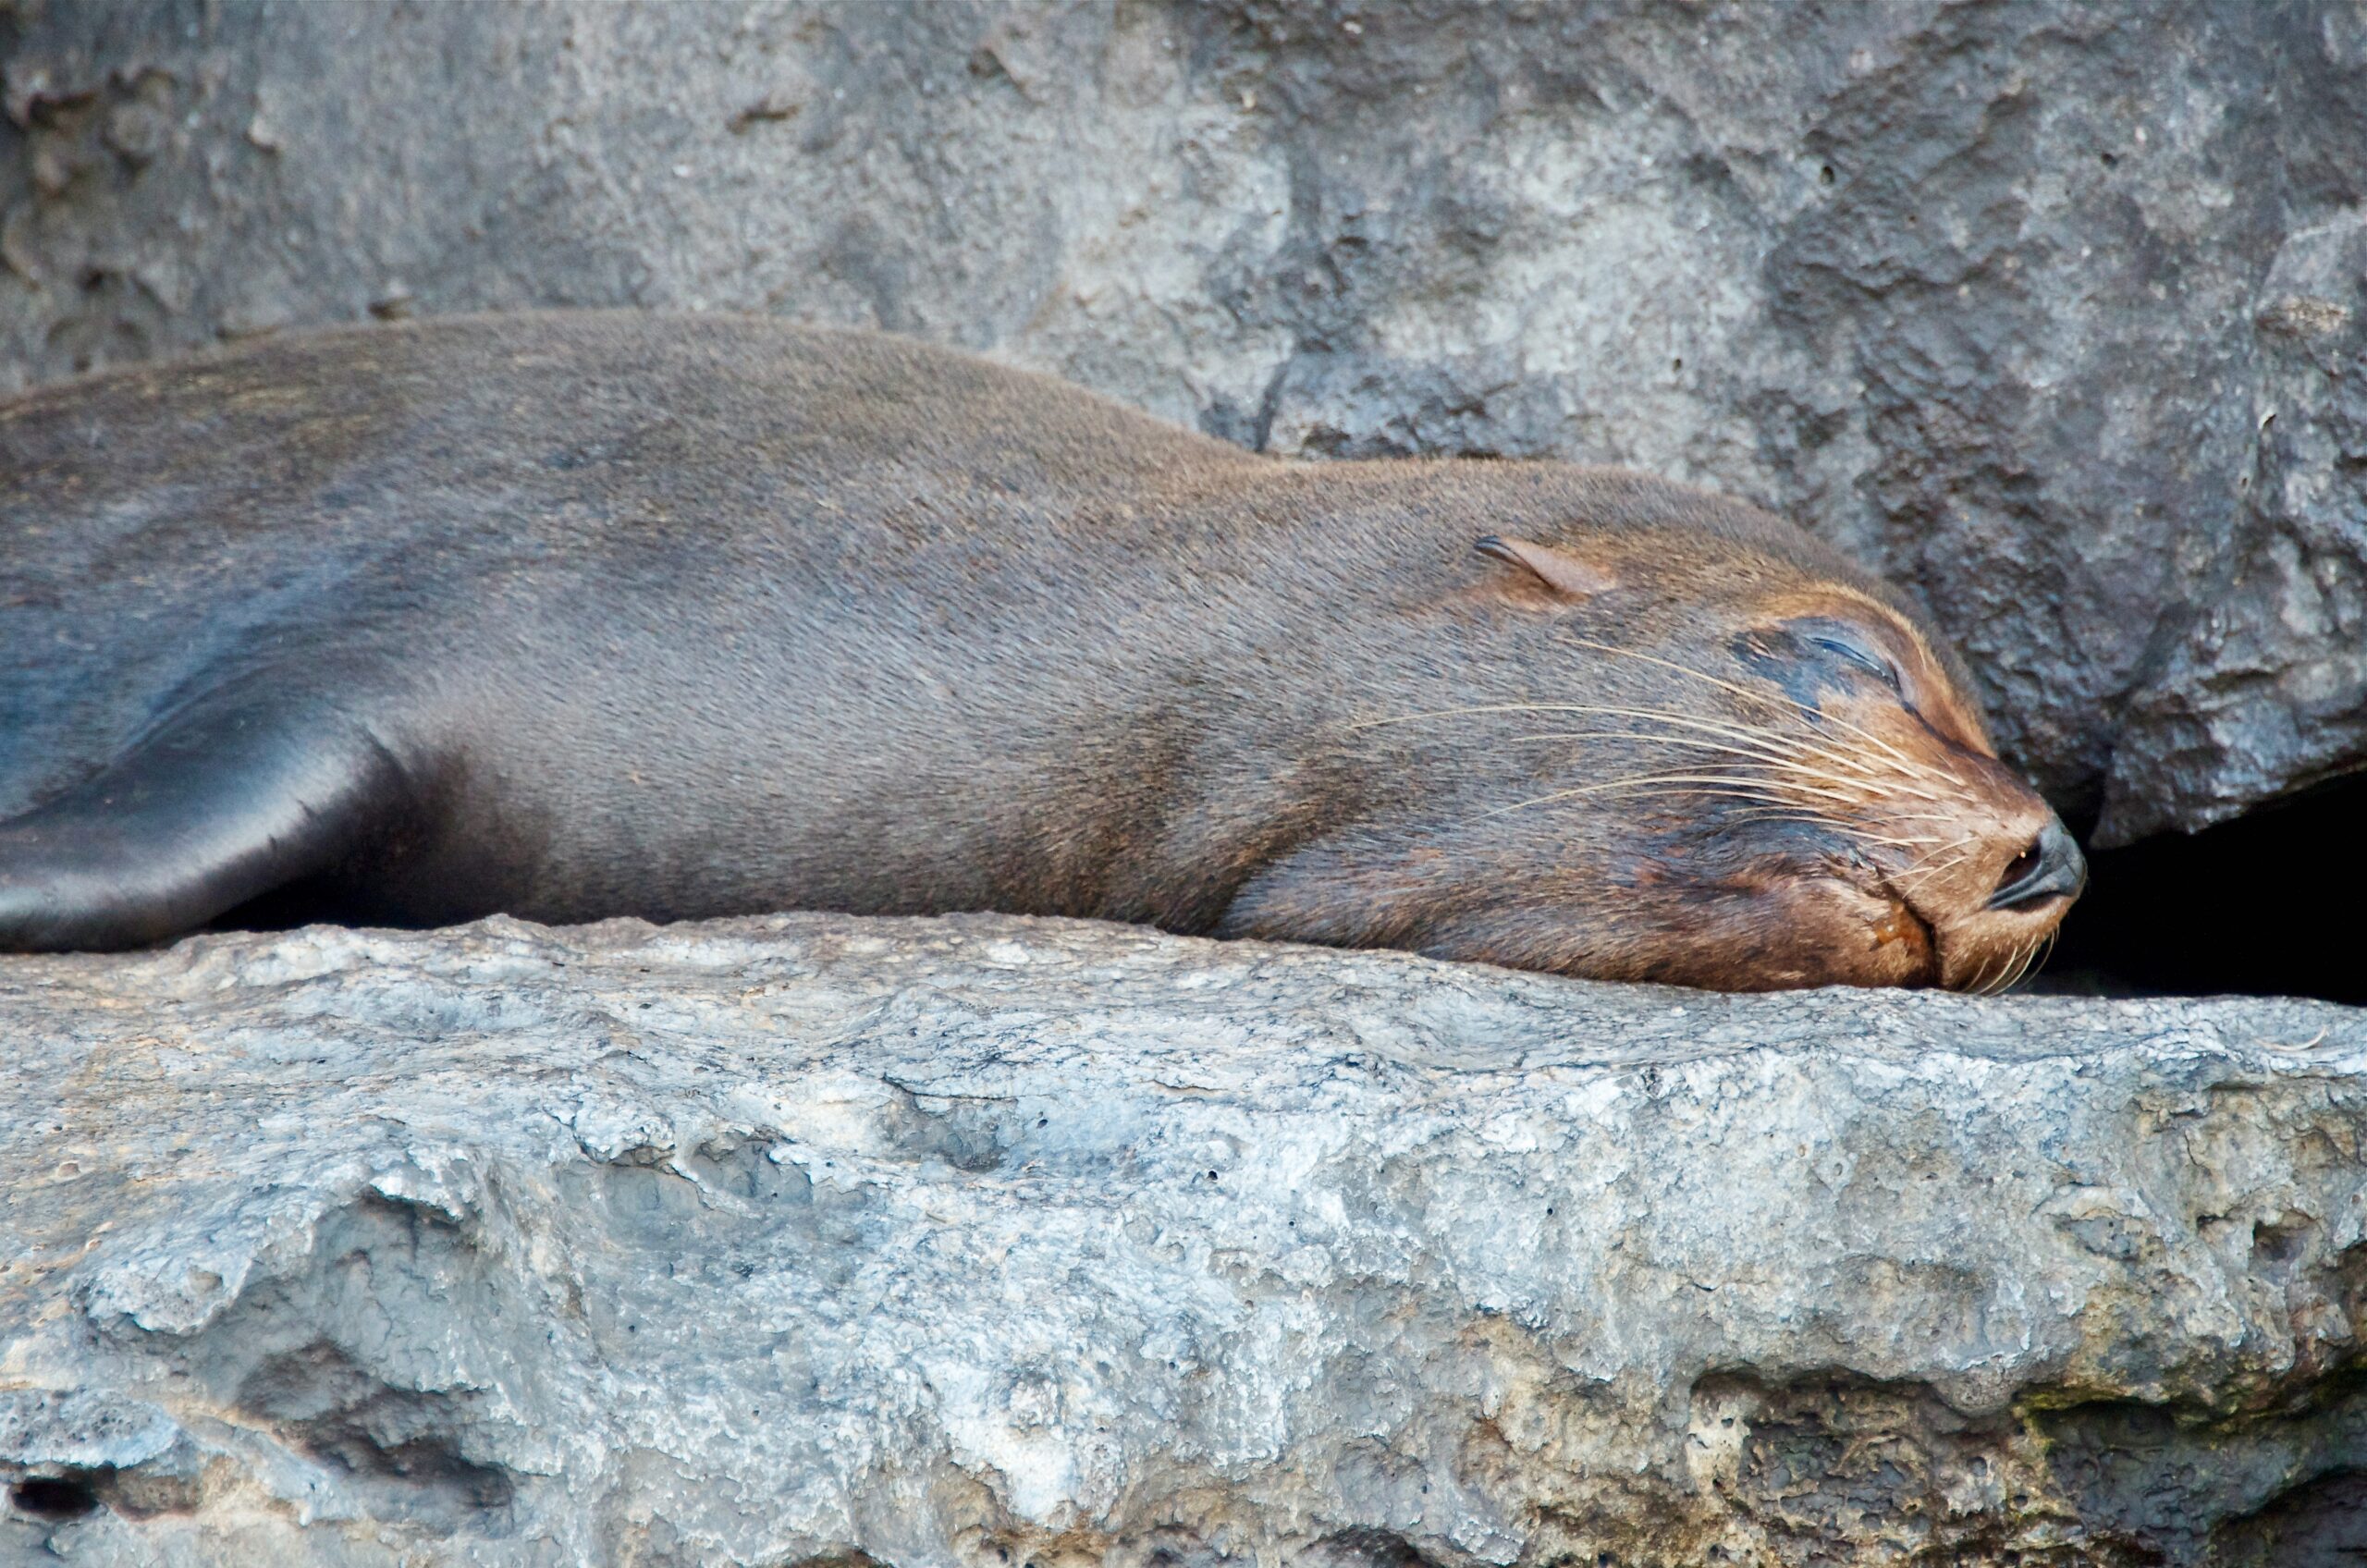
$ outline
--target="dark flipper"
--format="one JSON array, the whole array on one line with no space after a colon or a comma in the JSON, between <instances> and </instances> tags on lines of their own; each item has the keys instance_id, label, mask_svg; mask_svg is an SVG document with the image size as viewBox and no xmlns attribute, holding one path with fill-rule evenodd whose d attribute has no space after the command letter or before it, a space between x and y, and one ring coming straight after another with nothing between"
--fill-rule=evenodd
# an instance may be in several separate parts
<instances>
[{"instance_id":1,"label":"dark flipper","mask_svg":"<svg viewBox=\"0 0 2367 1568\"><path fill-rule=\"evenodd\" d=\"M360 728L313 714L309 723L249 704L215 704L175 721L119 761L63 796L0 825L0 950L115 949L147 945L187 932L266 891L336 865L402 797L402 778L391 756Z\"/></svg>"}]
</instances>

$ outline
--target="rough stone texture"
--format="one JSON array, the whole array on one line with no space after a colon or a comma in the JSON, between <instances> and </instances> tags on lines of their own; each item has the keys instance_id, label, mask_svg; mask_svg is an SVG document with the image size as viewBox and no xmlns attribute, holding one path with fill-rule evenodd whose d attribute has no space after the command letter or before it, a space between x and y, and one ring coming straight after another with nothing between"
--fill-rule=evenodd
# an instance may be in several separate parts
<instances>
[{"instance_id":1,"label":"rough stone texture","mask_svg":"<svg viewBox=\"0 0 2367 1568\"><path fill-rule=\"evenodd\" d=\"M2306 1003L2000 1000L1831 992L1754 998L1582 984L1407 957L1193 941L1073 922L788 916L714 925L207 937L153 956L0 962L0 1479L11 1488L0 1562L55 1552L77 1563L861 1564L1577 1563L2327 1564L2367 1548L2367 1387L2357 1375L2367 1292L2367 1015Z\"/></svg>"},{"instance_id":2,"label":"rough stone texture","mask_svg":"<svg viewBox=\"0 0 2367 1568\"><path fill-rule=\"evenodd\" d=\"M2209 821L2367 761L2367 5L2361 0L1872 0L1810 6L1625 0L1479 8L1459 1L852 5L730 0L661 6L0 2L0 386L300 323L565 302L742 308L884 326L995 350L1243 442L1311 455L1468 451L1623 460L1771 503L1860 552L1925 596L1979 668L2008 749L2105 842Z\"/></svg>"}]
</instances>

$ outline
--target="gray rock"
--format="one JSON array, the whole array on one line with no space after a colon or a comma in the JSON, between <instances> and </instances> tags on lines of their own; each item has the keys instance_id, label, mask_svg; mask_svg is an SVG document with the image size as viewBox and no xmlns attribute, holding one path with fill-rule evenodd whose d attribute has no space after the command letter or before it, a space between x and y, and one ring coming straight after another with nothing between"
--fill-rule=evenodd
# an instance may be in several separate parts
<instances>
[{"instance_id":1,"label":"gray rock","mask_svg":"<svg viewBox=\"0 0 2367 1568\"><path fill-rule=\"evenodd\" d=\"M2336 1564L2367 1544L2367 1390L2357 1376L2367 1292L2367 1015L2307 1002L1994 1000L1826 991L1755 998L1583 984L1411 958L1184 940L1124 927L984 917L908 922L787 916L713 925L208 937L157 954L0 962L0 1561L197 1564L934 1564L1309 1562Z\"/></svg>"},{"instance_id":2,"label":"gray rock","mask_svg":"<svg viewBox=\"0 0 2367 1568\"><path fill-rule=\"evenodd\" d=\"M2009 753L2105 842L2205 824L2364 762L2367 295L2358 237L2367 197L2367 14L2355 0L2015 0L1799 6L1330 0L1328 4L682 4L663 7L165 3L0 3L0 386L303 323L540 304L728 307L877 325L993 350L1248 444L1307 455L1459 451L1613 459L1711 484L1794 514L1920 592L1978 667Z\"/></svg>"}]
</instances>

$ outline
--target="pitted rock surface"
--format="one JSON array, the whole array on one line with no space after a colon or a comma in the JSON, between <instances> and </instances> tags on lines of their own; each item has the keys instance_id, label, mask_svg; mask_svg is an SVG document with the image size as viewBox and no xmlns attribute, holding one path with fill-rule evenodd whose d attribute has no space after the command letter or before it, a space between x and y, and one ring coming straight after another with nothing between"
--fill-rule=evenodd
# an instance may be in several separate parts
<instances>
[{"instance_id":1,"label":"pitted rock surface","mask_svg":"<svg viewBox=\"0 0 2367 1568\"><path fill-rule=\"evenodd\" d=\"M1752 998L1587 984L1393 955L1196 941L1083 922L793 916L712 924L210 936L154 954L0 962L0 1560L114 1564L924 1564L1329 1562L2334 1564L2364 1545L2367 1015L2307 1002L1966 998L1833 991Z\"/></svg>"}]
</instances>

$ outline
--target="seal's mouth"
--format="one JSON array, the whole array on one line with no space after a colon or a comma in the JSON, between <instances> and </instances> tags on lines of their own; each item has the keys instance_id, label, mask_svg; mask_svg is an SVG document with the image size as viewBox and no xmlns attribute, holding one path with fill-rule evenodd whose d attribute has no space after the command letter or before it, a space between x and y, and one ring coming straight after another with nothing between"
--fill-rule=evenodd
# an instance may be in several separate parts
<instances>
[{"instance_id":1,"label":"seal's mouth","mask_svg":"<svg viewBox=\"0 0 2367 1568\"><path fill-rule=\"evenodd\" d=\"M1897 916L1921 941L1923 950L1928 956L1926 970L1915 983L1926 986L1944 984L1947 962L1938 931L1933 924L1888 876L1883 879L1883 892L1894 904Z\"/></svg>"},{"instance_id":2,"label":"seal's mouth","mask_svg":"<svg viewBox=\"0 0 2367 1568\"><path fill-rule=\"evenodd\" d=\"M1919 983L1966 994L1996 995L2011 989L2042 961L2084 881L2083 869L2076 875L2058 866L2042 869L2016 864L1989 900L1954 916L1886 876L1883 891L1925 941L1932 961Z\"/></svg>"}]
</instances>

